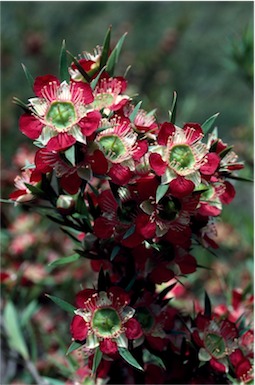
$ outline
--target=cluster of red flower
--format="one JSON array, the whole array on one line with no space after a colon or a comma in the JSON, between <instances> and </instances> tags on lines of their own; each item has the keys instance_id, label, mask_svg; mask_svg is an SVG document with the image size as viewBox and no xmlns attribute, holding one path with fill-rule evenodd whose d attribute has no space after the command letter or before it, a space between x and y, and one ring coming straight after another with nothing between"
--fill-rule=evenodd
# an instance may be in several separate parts
<instances>
[{"instance_id":1,"label":"cluster of red flower","mask_svg":"<svg viewBox=\"0 0 255 385\"><path fill-rule=\"evenodd\" d=\"M77 239L81 246L77 253L90 259L93 270L99 272L98 289L86 289L77 294L77 309L71 325L74 347L82 349L89 361L90 369L99 376L102 365L108 369L104 372L105 378L119 356L138 369L145 369L144 379L139 375L134 381L149 383L175 381L178 365L185 365L185 380L190 376L196 382L195 369L199 372L199 363L208 361L218 376L226 375L230 367L232 377L247 379L251 368L250 357L238 344L243 336L234 324L227 320L217 319L210 314L197 316L194 320L188 319L189 327L185 328L179 321L177 312L167 304L164 298L167 292L155 293L156 284L161 284L181 275L193 273L197 268L197 262L191 251L193 242L216 248L216 244L212 236L215 232L215 218L221 214L223 204L229 204L235 196L234 186L226 179L233 177L233 172L243 167L230 147L217 137L217 129L212 130L216 115L210 118L202 125L195 123L187 123L181 128L174 123L175 103L169 122L158 123L155 111L147 112L141 108L141 102L135 105L127 92L127 80L123 77L114 75L114 68L118 58L123 39L110 51L110 32L108 32L103 47L96 49L94 54L84 53L80 60L74 59L67 71L62 68L61 80L52 75L36 77L33 86L35 97L29 99L19 123L21 132L33 140L39 148L35 155L34 164L27 167L15 181L17 190L11 194L11 199L35 205L40 199L56 210L51 218L59 224L79 232Z\"/></svg>"}]
</instances>

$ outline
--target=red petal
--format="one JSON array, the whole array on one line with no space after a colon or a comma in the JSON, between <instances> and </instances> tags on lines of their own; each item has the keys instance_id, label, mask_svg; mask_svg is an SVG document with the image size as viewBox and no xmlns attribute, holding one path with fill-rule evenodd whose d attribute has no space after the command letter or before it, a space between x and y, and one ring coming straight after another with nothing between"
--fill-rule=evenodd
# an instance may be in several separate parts
<instances>
[{"instance_id":1,"label":"red petal","mask_svg":"<svg viewBox=\"0 0 255 385\"><path fill-rule=\"evenodd\" d=\"M120 164L114 164L111 168L108 174L111 178L112 182L118 185L120 185L122 186L127 184L130 180L133 174L132 173L128 167L121 166Z\"/></svg>"},{"instance_id":2,"label":"red petal","mask_svg":"<svg viewBox=\"0 0 255 385\"><path fill-rule=\"evenodd\" d=\"M224 182L225 187L225 191L224 192L220 197L220 199L223 204L227 204L231 203L231 202L234 198L236 193L234 188L231 183L227 182Z\"/></svg>"},{"instance_id":3,"label":"red petal","mask_svg":"<svg viewBox=\"0 0 255 385\"><path fill-rule=\"evenodd\" d=\"M129 237L122 240L121 243L124 247L125 246L129 248L132 248L137 246L142 243L144 239L138 234L137 233L133 233L133 234L129 236Z\"/></svg>"},{"instance_id":4,"label":"red petal","mask_svg":"<svg viewBox=\"0 0 255 385\"><path fill-rule=\"evenodd\" d=\"M132 318L125 323L126 330L125 333L127 338L132 340L140 338L143 334L143 332L140 324L136 319Z\"/></svg>"},{"instance_id":5,"label":"red petal","mask_svg":"<svg viewBox=\"0 0 255 385\"><path fill-rule=\"evenodd\" d=\"M157 175L162 176L165 172L167 167L167 163L163 161L161 155L156 153L151 153L149 157L149 161L151 168L155 171Z\"/></svg>"},{"instance_id":6,"label":"red petal","mask_svg":"<svg viewBox=\"0 0 255 385\"><path fill-rule=\"evenodd\" d=\"M122 288L117 286L113 286L106 292L111 293L111 294L113 302L113 305L116 307L128 305L130 302L130 295Z\"/></svg>"},{"instance_id":7,"label":"red petal","mask_svg":"<svg viewBox=\"0 0 255 385\"><path fill-rule=\"evenodd\" d=\"M108 239L112 236L114 229L113 231L113 226L111 222L106 218L102 217L100 217L96 219L94 223L94 233L98 238L103 239Z\"/></svg>"},{"instance_id":8,"label":"red petal","mask_svg":"<svg viewBox=\"0 0 255 385\"><path fill-rule=\"evenodd\" d=\"M220 214L222 210L214 206L209 205L209 204L204 203L200 202L201 206L199 207L198 212L200 215L207 216L216 216L220 215Z\"/></svg>"},{"instance_id":9,"label":"red petal","mask_svg":"<svg viewBox=\"0 0 255 385\"><path fill-rule=\"evenodd\" d=\"M195 185L192 181L188 180L181 176L176 177L178 178L172 180L169 185L171 192L172 195L180 198L188 195L191 194L195 187Z\"/></svg>"},{"instance_id":10,"label":"red petal","mask_svg":"<svg viewBox=\"0 0 255 385\"><path fill-rule=\"evenodd\" d=\"M97 129L99 125L101 118L101 114L97 111L92 111L88 113L86 117L82 118L78 123L78 124L81 129L81 133L82 131L83 135L88 136L92 135Z\"/></svg>"},{"instance_id":11,"label":"red petal","mask_svg":"<svg viewBox=\"0 0 255 385\"><path fill-rule=\"evenodd\" d=\"M51 171L52 169L53 168L49 165L45 163L45 154L48 155L49 153L46 149L41 149L37 151L35 155L35 163L37 170L43 173L46 173ZM53 158L57 157L57 154L50 153ZM56 160L57 163L57 158Z\"/></svg>"},{"instance_id":12,"label":"red petal","mask_svg":"<svg viewBox=\"0 0 255 385\"><path fill-rule=\"evenodd\" d=\"M40 135L42 131L43 125L37 118L29 114L26 113L20 116L19 123L20 131L25 135L31 139L37 139Z\"/></svg>"},{"instance_id":13,"label":"red petal","mask_svg":"<svg viewBox=\"0 0 255 385\"><path fill-rule=\"evenodd\" d=\"M13 200L15 200L21 196L27 194L27 191L25 190L17 190L15 191L11 193L10 192L9 198Z\"/></svg>"},{"instance_id":14,"label":"red petal","mask_svg":"<svg viewBox=\"0 0 255 385\"><path fill-rule=\"evenodd\" d=\"M200 168L200 172L205 175L212 175L217 169L220 163L220 157L215 153L210 153L206 155L207 163L206 163Z\"/></svg>"},{"instance_id":15,"label":"red petal","mask_svg":"<svg viewBox=\"0 0 255 385\"><path fill-rule=\"evenodd\" d=\"M59 151L64 150L70 147L75 143L76 143L76 139L73 136L66 133L59 133L59 134L53 137L48 141L47 146L47 150L52 151Z\"/></svg>"},{"instance_id":16,"label":"red petal","mask_svg":"<svg viewBox=\"0 0 255 385\"><path fill-rule=\"evenodd\" d=\"M83 98L82 102L85 104L89 104L93 102L94 98L90 85L86 83L80 82L72 82L71 85L71 91L73 95L82 93L83 97Z\"/></svg>"},{"instance_id":17,"label":"red petal","mask_svg":"<svg viewBox=\"0 0 255 385\"><path fill-rule=\"evenodd\" d=\"M168 269L168 262L163 262L156 266L150 274L150 280L155 283L160 284L163 282L166 282L170 280L175 276L172 270Z\"/></svg>"},{"instance_id":18,"label":"red petal","mask_svg":"<svg viewBox=\"0 0 255 385\"><path fill-rule=\"evenodd\" d=\"M77 293L75 298L76 300L76 304L78 308L84 308L84 303L94 294L98 292L94 289L85 289Z\"/></svg>"},{"instance_id":19,"label":"red petal","mask_svg":"<svg viewBox=\"0 0 255 385\"><path fill-rule=\"evenodd\" d=\"M60 184L63 189L70 194L73 195L77 193L81 184L81 179L77 174L76 172L72 174L67 176L63 176L60 181Z\"/></svg>"},{"instance_id":20,"label":"red petal","mask_svg":"<svg viewBox=\"0 0 255 385\"><path fill-rule=\"evenodd\" d=\"M152 238L155 234L156 228L156 224L151 222L149 216L145 214L139 214L136 219L136 228L139 233L144 237L144 239Z\"/></svg>"},{"instance_id":21,"label":"red petal","mask_svg":"<svg viewBox=\"0 0 255 385\"><path fill-rule=\"evenodd\" d=\"M197 262L195 258L191 255L189 254L187 254L181 257L182 258L178 257L176 258L176 262L179 266L182 273L185 274L189 274L194 272L195 271L196 271L197 266Z\"/></svg>"},{"instance_id":22,"label":"red petal","mask_svg":"<svg viewBox=\"0 0 255 385\"><path fill-rule=\"evenodd\" d=\"M109 339L104 339L104 340L100 342L100 350L105 354L109 355L114 354L118 351L118 347L116 342L108 338Z\"/></svg>"},{"instance_id":23,"label":"red petal","mask_svg":"<svg viewBox=\"0 0 255 385\"><path fill-rule=\"evenodd\" d=\"M185 132L186 136L188 139L188 144L191 144L200 139L203 137L203 132L201 126L197 123L186 123L183 128L183 129Z\"/></svg>"},{"instance_id":24,"label":"red petal","mask_svg":"<svg viewBox=\"0 0 255 385\"><path fill-rule=\"evenodd\" d=\"M106 173L108 169L108 162L104 155L100 150L96 150L92 155L87 156L87 160L89 164L90 163L93 173L96 174L102 175Z\"/></svg>"},{"instance_id":25,"label":"red petal","mask_svg":"<svg viewBox=\"0 0 255 385\"><path fill-rule=\"evenodd\" d=\"M235 324L227 320L223 320L223 321L220 328L222 337L226 340L231 341L229 340L233 340L238 337L238 332L236 327Z\"/></svg>"},{"instance_id":26,"label":"red petal","mask_svg":"<svg viewBox=\"0 0 255 385\"><path fill-rule=\"evenodd\" d=\"M243 361L244 357L243 353L240 349L236 349L233 353L231 353L229 357L231 362L234 367L237 367L240 362Z\"/></svg>"},{"instance_id":27,"label":"red petal","mask_svg":"<svg viewBox=\"0 0 255 385\"><path fill-rule=\"evenodd\" d=\"M223 364L217 361L217 360L213 358L210 360L210 364L214 370L225 373L227 372L227 367Z\"/></svg>"},{"instance_id":28,"label":"red petal","mask_svg":"<svg viewBox=\"0 0 255 385\"><path fill-rule=\"evenodd\" d=\"M247 379L252 379L252 374L251 372L252 366L250 362L246 357L238 366L236 369L236 374L238 378L242 378L244 382Z\"/></svg>"},{"instance_id":29,"label":"red petal","mask_svg":"<svg viewBox=\"0 0 255 385\"><path fill-rule=\"evenodd\" d=\"M71 324L70 329L72 336L75 340L83 341L87 337L88 329L87 325L83 318L80 316L77 315L73 317Z\"/></svg>"},{"instance_id":30,"label":"red petal","mask_svg":"<svg viewBox=\"0 0 255 385\"><path fill-rule=\"evenodd\" d=\"M166 239L171 243L176 245L180 245L184 246L184 243L190 240L191 234L192 233L190 228L188 226L185 230L181 231L169 230L165 236Z\"/></svg>"},{"instance_id":31,"label":"red petal","mask_svg":"<svg viewBox=\"0 0 255 385\"><path fill-rule=\"evenodd\" d=\"M169 136L174 134L175 132L175 128L174 124L166 122L162 124L158 134L157 141L159 145L166 145L168 140Z\"/></svg>"},{"instance_id":32,"label":"red petal","mask_svg":"<svg viewBox=\"0 0 255 385\"><path fill-rule=\"evenodd\" d=\"M139 140L141 141L137 141L137 146L134 153L133 152L133 156L132 156L135 161L139 161L144 154L146 153L148 149L148 145L147 141L143 140Z\"/></svg>"},{"instance_id":33,"label":"red petal","mask_svg":"<svg viewBox=\"0 0 255 385\"><path fill-rule=\"evenodd\" d=\"M33 88L33 90L36 96L41 97L43 97L41 90L44 88L42 87L46 87L50 85L50 83L55 82L58 84L56 85L60 85L60 80L59 82L58 78L53 75L49 74L45 75L36 77Z\"/></svg>"},{"instance_id":34,"label":"red petal","mask_svg":"<svg viewBox=\"0 0 255 385\"><path fill-rule=\"evenodd\" d=\"M159 351L163 351L166 346L167 346L168 342L168 340L167 339L158 337L146 336L146 342L148 342L151 348Z\"/></svg>"}]
</instances>

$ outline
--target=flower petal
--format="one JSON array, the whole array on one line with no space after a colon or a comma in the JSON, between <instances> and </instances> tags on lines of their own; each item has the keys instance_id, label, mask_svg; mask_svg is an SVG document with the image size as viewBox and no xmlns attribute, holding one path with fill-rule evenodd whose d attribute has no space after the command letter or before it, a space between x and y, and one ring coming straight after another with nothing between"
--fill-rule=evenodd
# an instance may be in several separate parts
<instances>
[{"instance_id":1,"label":"flower petal","mask_svg":"<svg viewBox=\"0 0 255 385\"><path fill-rule=\"evenodd\" d=\"M43 125L37 118L29 114L26 113L20 116L19 123L20 131L25 135L31 139L37 139L40 135L42 131Z\"/></svg>"},{"instance_id":2,"label":"flower petal","mask_svg":"<svg viewBox=\"0 0 255 385\"><path fill-rule=\"evenodd\" d=\"M86 339L88 331L87 323L85 321L81 316L75 315L72 320L71 324L70 329L72 336L75 340L84 341L82 340Z\"/></svg>"},{"instance_id":3,"label":"flower petal","mask_svg":"<svg viewBox=\"0 0 255 385\"><path fill-rule=\"evenodd\" d=\"M149 162L151 167L156 173L157 175L162 176L165 172L167 167L167 163L163 161L163 160L160 154L156 153L151 153L149 158Z\"/></svg>"},{"instance_id":4,"label":"flower petal","mask_svg":"<svg viewBox=\"0 0 255 385\"><path fill-rule=\"evenodd\" d=\"M83 135L88 136L92 135L97 129L99 125L101 118L101 114L97 111L92 111L88 113L87 114L87 115L78 122L78 124L80 128Z\"/></svg>"},{"instance_id":5,"label":"flower petal","mask_svg":"<svg viewBox=\"0 0 255 385\"><path fill-rule=\"evenodd\" d=\"M117 343L116 342L111 340L112 339L107 338L100 342L100 350L105 354L109 355L117 353L118 349Z\"/></svg>"},{"instance_id":6,"label":"flower petal","mask_svg":"<svg viewBox=\"0 0 255 385\"><path fill-rule=\"evenodd\" d=\"M212 175L217 169L220 163L220 157L215 153L210 153L206 155L207 163L206 163L200 168L200 172L205 175Z\"/></svg>"},{"instance_id":7,"label":"flower petal","mask_svg":"<svg viewBox=\"0 0 255 385\"><path fill-rule=\"evenodd\" d=\"M178 177L172 180L169 185L170 189L172 195L176 197L181 198L190 194L191 194L195 187L195 185L192 181L188 180L181 176L178 176Z\"/></svg>"},{"instance_id":8,"label":"flower petal","mask_svg":"<svg viewBox=\"0 0 255 385\"><path fill-rule=\"evenodd\" d=\"M130 318L125 324L126 329L125 333L127 337L127 338L132 340L140 338L143 334L143 332L140 323L134 318Z\"/></svg>"},{"instance_id":9,"label":"flower petal","mask_svg":"<svg viewBox=\"0 0 255 385\"><path fill-rule=\"evenodd\" d=\"M76 139L71 135L69 135L66 133L59 133L59 134L53 137L48 141L47 146L47 150L52 151L60 151L66 149L70 147L75 143L76 143Z\"/></svg>"},{"instance_id":10,"label":"flower petal","mask_svg":"<svg viewBox=\"0 0 255 385\"><path fill-rule=\"evenodd\" d=\"M53 75L49 74L45 75L36 77L33 88L33 90L36 96L41 97L43 97L41 90L46 87L46 92L47 90L47 88L51 88L52 87L51 83L55 82L58 85L60 85L60 80L59 82L58 78Z\"/></svg>"},{"instance_id":11,"label":"flower petal","mask_svg":"<svg viewBox=\"0 0 255 385\"><path fill-rule=\"evenodd\" d=\"M175 128L174 124L166 122L162 124L160 129L158 135L157 141L159 145L166 145L168 140L169 136L174 134L176 129Z\"/></svg>"}]
</instances>

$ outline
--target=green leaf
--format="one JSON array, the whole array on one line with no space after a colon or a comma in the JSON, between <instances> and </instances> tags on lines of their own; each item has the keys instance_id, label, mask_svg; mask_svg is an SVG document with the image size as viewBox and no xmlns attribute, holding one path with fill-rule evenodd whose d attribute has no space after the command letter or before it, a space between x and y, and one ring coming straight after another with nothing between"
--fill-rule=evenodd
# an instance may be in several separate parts
<instances>
[{"instance_id":1,"label":"green leaf","mask_svg":"<svg viewBox=\"0 0 255 385\"><path fill-rule=\"evenodd\" d=\"M138 102L137 104L132 112L129 117L130 121L133 123L138 112L141 106L142 102L142 101Z\"/></svg>"},{"instance_id":2,"label":"green leaf","mask_svg":"<svg viewBox=\"0 0 255 385\"><path fill-rule=\"evenodd\" d=\"M104 273L103 267L101 266L98 277L98 289L99 293L101 291L106 291L107 287L106 280Z\"/></svg>"},{"instance_id":3,"label":"green leaf","mask_svg":"<svg viewBox=\"0 0 255 385\"><path fill-rule=\"evenodd\" d=\"M127 238L135 232L135 225L132 225L125 233L123 236L123 239L126 239Z\"/></svg>"},{"instance_id":4,"label":"green leaf","mask_svg":"<svg viewBox=\"0 0 255 385\"><path fill-rule=\"evenodd\" d=\"M27 184L29 183L24 183L25 185L30 191L33 195L38 195L40 196L44 194L44 192L39 188L33 185Z\"/></svg>"},{"instance_id":5,"label":"green leaf","mask_svg":"<svg viewBox=\"0 0 255 385\"><path fill-rule=\"evenodd\" d=\"M177 95L176 91L174 91L173 96L172 104L171 107L171 111L170 109L169 114L170 122L174 124L175 124L176 117L177 103Z\"/></svg>"},{"instance_id":6,"label":"green leaf","mask_svg":"<svg viewBox=\"0 0 255 385\"><path fill-rule=\"evenodd\" d=\"M211 302L209 297L207 293L208 292L205 292L204 303L204 313L206 316L211 317Z\"/></svg>"},{"instance_id":7,"label":"green leaf","mask_svg":"<svg viewBox=\"0 0 255 385\"><path fill-rule=\"evenodd\" d=\"M25 65L21 63L22 67L24 72L29 85L33 90L34 83L34 80L31 74Z\"/></svg>"},{"instance_id":8,"label":"green leaf","mask_svg":"<svg viewBox=\"0 0 255 385\"><path fill-rule=\"evenodd\" d=\"M79 348L84 344L74 341L73 341L69 347L66 353L66 355L70 354L70 353Z\"/></svg>"},{"instance_id":9,"label":"green leaf","mask_svg":"<svg viewBox=\"0 0 255 385\"><path fill-rule=\"evenodd\" d=\"M20 327L20 320L19 320L17 312L14 305L11 301L7 302L7 303L5 307L3 317L4 315L4 326L6 330L8 336L8 340L10 347L11 348L19 353L25 360L29 360L29 355L27 347L23 336Z\"/></svg>"},{"instance_id":10,"label":"green leaf","mask_svg":"<svg viewBox=\"0 0 255 385\"><path fill-rule=\"evenodd\" d=\"M110 260L111 261L113 261L117 255L120 249L120 246L116 245L116 247L115 245L111 253Z\"/></svg>"},{"instance_id":11,"label":"green leaf","mask_svg":"<svg viewBox=\"0 0 255 385\"><path fill-rule=\"evenodd\" d=\"M165 364L164 363L161 358L153 354L146 349L144 349L143 352L143 359L144 363L150 363L155 364L155 365L160 367L165 370L166 370Z\"/></svg>"},{"instance_id":12,"label":"green leaf","mask_svg":"<svg viewBox=\"0 0 255 385\"><path fill-rule=\"evenodd\" d=\"M126 32L120 39L113 50L112 51L107 61L106 66L106 72L108 72L110 76L113 76L115 67L116 63L117 64L120 52L126 36L127 34Z\"/></svg>"},{"instance_id":13,"label":"green leaf","mask_svg":"<svg viewBox=\"0 0 255 385\"><path fill-rule=\"evenodd\" d=\"M101 58L100 63L100 69L102 69L106 65L109 54L110 49L111 31L111 26L110 26L106 34L103 45Z\"/></svg>"},{"instance_id":14,"label":"green leaf","mask_svg":"<svg viewBox=\"0 0 255 385\"><path fill-rule=\"evenodd\" d=\"M12 101L14 101L12 102L22 108L25 112L30 113L31 113L31 112L26 104L16 97L13 97Z\"/></svg>"},{"instance_id":15,"label":"green leaf","mask_svg":"<svg viewBox=\"0 0 255 385\"><path fill-rule=\"evenodd\" d=\"M67 302L57 297L46 294L45 295L49 298L61 308L64 310L73 314L76 309L74 306Z\"/></svg>"},{"instance_id":16,"label":"green leaf","mask_svg":"<svg viewBox=\"0 0 255 385\"><path fill-rule=\"evenodd\" d=\"M67 53L72 59L77 67L77 68L80 73L89 84L91 79L90 77L80 64L78 60L68 51L66 51Z\"/></svg>"},{"instance_id":17,"label":"green leaf","mask_svg":"<svg viewBox=\"0 0 255 385\"><path fill-rule=\"evenodd\" d=\"M75 146L72 146L65 151L65 156L68 161L73 165L71 166L75 166L76 165L75 158Z\"/></svg>"},{"instance_id":18,"label":"green leaf","mask_svg":"<svg viewBox=\"0 0 255 385\"><path fill-rule=\"evenodd\" d=\"M66 49L66 45L65 40L63 40L60 53L59 64L59 72L61 81L69 81L70 77L68 70L67 55Z\"/></svg>"},{"instance_id":19,"label":"green leaf","mask_svg":"<svg viewBox=\"0 0 255 385\"><path fill-rule=\"evenodd\" d=\"M94 90L95 89L98 82L103 72L105 71L106 67L105 65L100 71L96 78L91 81L90 85L92 90Z\"/></svg>"},{"instance_id":20,"label":"green leaf","mask_svg":"<svg viewBox=\"0 0 255 385\"><path fill-rule=\"evenodd\" d=\"M60 266L58 265L63 265L76 261L80 258L80 255L78 254L73 254L73 255L66 257L61 258L54 261L48 264L48 266L53 267Z\"/></svg>"},{"instance_id":21,"label":"green leaf","mask_svg":"<svg viewBox=\"0 0 255 385\"><path fill-rule=\"evenodd\" d=\"M118 349L119 353L124 360L134 367L142 371L143 371L143 369L140 365L132 355L129 351L128 349L119 347Z\"/></svg>"},{"instance_id":22,"label":"green leaf","mask_svg":"<svg viewBox=\"0 0 255 385\"><path fill-rule=\"evenodd\" d=\"M55 379L50 377L44 376L42 377L41 378L41 379L46 381L46 385L48 384L53 385L64 385L66 384L66 380L65 382L58 380Z\"/></svg>"},{"instance_id":23,"label":"green leaf","mask_svg":"<svg viewBox=\"0 0 255 385\"><path fill-rule=\"evenodd\" d=\"M92 374L95 374L97 370L102 359L103 354L99 347L97 347L94 355L92 369Z\"/></svg>"},{"instance_id":24,"label":"green leaf","mask_svg":"<svg viewBox=\"0 0 255 385\"><path fill-rule=\"evenodd\" d=\"M219 153L220 158L223 159L225 155L226 156L233 148L233 146L229 146L223 150Z\"/></svg>"},{"instance_id":25,"label":"green leaf","mask_svg":"<svg viewBox=\"0 0 255 385\"><path fill-rule=\"evenodd\" d=\"M157 204L164 195L165 195L168 190L169 186L168 184L163 184L165 185L160 184L162 185L159 185L156 191L156 202Z\"/></svg>"},{"instance_id":26,"label":"green leaf","mask_svg":"<svg viewBox=\"0 0 255 385\"><path fill-rule=\"evenodd\" d=\"M36 300L32 300L24 310L22 313L21 320L21 324L22 326L26 326L28 322L33 315L39 308L39 306Z\"/></svg>"},{"instance_id":27,"label":"green leaf","mask_svg":"<svg viewBox=\"0 0 255 385\"><path fill-rule=\"evenodd\" d=\"M201 126L204 133L204 135L205 135L210 132L210 131L213 127L213 125L219 114L220 113L217 113L215 114L206 120L202 125L203 126Z\"/></svg>"}]
</instances>

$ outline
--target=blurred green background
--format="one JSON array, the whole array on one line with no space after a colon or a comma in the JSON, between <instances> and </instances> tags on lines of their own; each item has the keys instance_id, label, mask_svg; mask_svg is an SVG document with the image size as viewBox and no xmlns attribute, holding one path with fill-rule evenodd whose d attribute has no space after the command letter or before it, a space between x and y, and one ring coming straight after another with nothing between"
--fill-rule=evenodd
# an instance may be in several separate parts
<instances>
[{"instance_id":1,"label":"blurred green background","mask_svg":"<svg viewBox=\"0 0 255 385\"><path fill-rule=\"evenodd\" d=\"M112 44L116 43L123 33L128 32L117 69L116 75L123 75L130 64L128 75L129 93L136 101L143 100L143 108L147 110L156 108L159 121L167 120L173 92L178 92L177 124L181 126L185 122L194 121L202 124L211 115L221 112L216 122L220 137L234 148L239 157L247 165L238 175L247 178L253 178L253 1L217 1L201 2L166 1L99 2L95 1L65 2L1 2L1 127L2 197L6 199L13 188L13 182L18 167L13 165L12 159L20 144L26 144L34 151L34 145L18 130L18 119L22 112L12 101L14 95L25 102L32 94L20 64L24 63L34 77L50 73L58 75L58 60L62 39L66 40L67 47L75 56L84 51L92 52L95 45L101 45L108 27L112 24ZM89 279L90 270L88 265L85 275L79 264L74 264L74 268L52 272L47 265L49 258L71 255L73 247L72 242L64 245L62 232L46 220L31 217L31 225L27 225L28 219L21 216L23 208L2 204L2 223L3 265L5 269L16 269L15 263L28 263L29 269L39 269L36 276L33 270L28 273L34 285L20 288L15 282L6 284L5 298L14 300L17 314L23 314L31 303L30 316L35 315L38 303L43 304L42 311L47 311L35 332L24 327L24 335L32 346L34 363L40 357L44 357L44 364L36 367L43 373L56 378L56 367L64 356L69 342L68 321L62 323L63 315L45 299L44 292L50 293L71 302L81 283ZM224 207L219 232L219 242L218 259L201 249L191 251L201 265L210 266L212 270L201 269L187 278L191 293L202 298L206 289L210 295L218 295L218 301L224 301L234 287L248 288L245 292L252 292L253 256L253 183L233 181L236 189L236 198L230 205ZM33 378L16 366L13 370L6 369L5 379L19 379L15 384L33 383ZM35 240L18 254L15 250L20 246L17 234L12 228L13 224L21 232L21 236L35 234ZM42 332L47 325L55 322L55 314L61 322L55 323L55 333ZM57 359L53 358L51 349L59 350Z\"/></svg>"}]
</instances>

